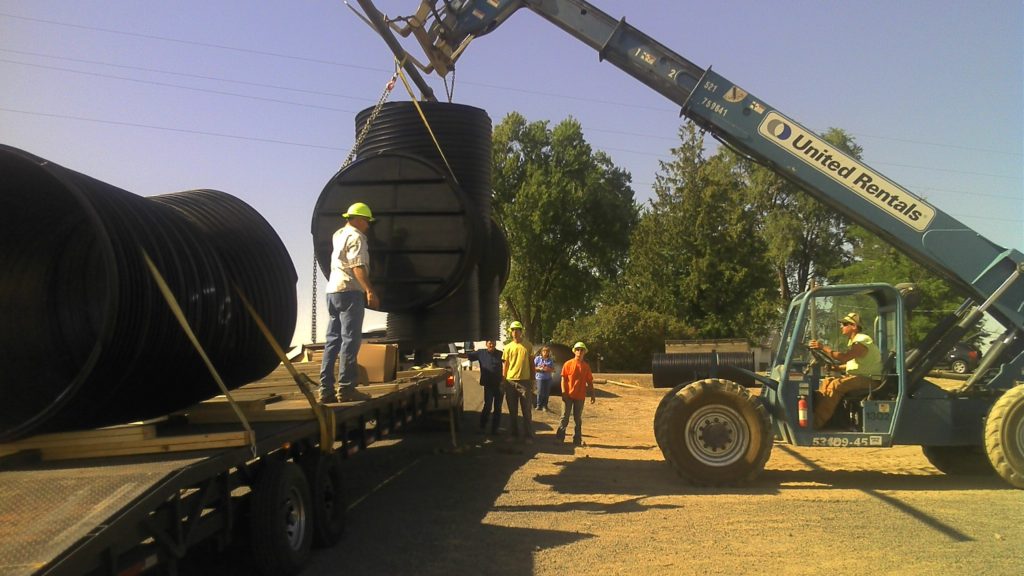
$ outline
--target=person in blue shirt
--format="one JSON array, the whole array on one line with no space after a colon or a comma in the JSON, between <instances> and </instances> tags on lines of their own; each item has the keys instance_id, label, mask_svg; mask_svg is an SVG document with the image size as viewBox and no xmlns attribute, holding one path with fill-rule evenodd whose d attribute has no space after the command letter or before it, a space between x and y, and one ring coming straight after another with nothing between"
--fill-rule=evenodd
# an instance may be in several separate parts
<instances>
[{"instance_id":1,"label":"person in blue shirt","mask_svg":"<svg viewBox=\"0 0 1024 576\"><path fill-rule=\"evenodd\" d=\"M498 432L501 416L501 407L503 395L502 388L502 351L496 349L496 342L488 339L485 343L485 349L462 353L458 355L479 363L480 371L480 382L484 392L484 401L480 416L480 431L485 432L487 428L487 421L491 420L490 433L495 436Z\"/></svg>"},{"instance_id":2,"label":"person in blue shirt","mask_svg":"<svg viewBox=\"0 0 1024 576\"><path fill-rule=\"evenodd\" d=\"M535 374L535 378L537 382L537 397L535 409L539 411L548 411L548 402L553 379L554 363L550 355L550 349L545 345L541 350L540 354L534 358Z\"/></svg>"}]
</instances>

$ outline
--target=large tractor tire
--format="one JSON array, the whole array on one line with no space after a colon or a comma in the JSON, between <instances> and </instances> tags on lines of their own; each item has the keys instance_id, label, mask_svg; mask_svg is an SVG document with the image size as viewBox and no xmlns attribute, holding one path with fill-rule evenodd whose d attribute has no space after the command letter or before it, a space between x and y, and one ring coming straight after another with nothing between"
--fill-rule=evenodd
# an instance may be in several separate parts
<instances>
[{"instance_id":1,"label":"large tractor tire","mask_svg":"<svg viewBox=\"0 0 1024 576\"><path fill-rule=\"evenodd\" d=\"M995 473L984 446L922 446L923 454L933 466L948 475L969 476L980 476L991 475Z\"/></svg>"},{"instance_id":2,"label":"large tractor tire","mask_svg":"<svg viewBox=\"0 0 1024 576\"><path fill-rule=\"evenodd\" d=\"M739 485L751 481L759 475L770 455L773 442L768 412L758 398L752 397L745 388L731 381L716 379L708 379L688 384L666 398L657 422L656 436L660 441L665 458L682 478L696 485L724 486Z\"/></svg>"},{"instance_id":3,"label":"large tractor tire","mask_svg":"<svg viewBox=\"0 0 1024 576\"><path fill-rule=\"evenodd\" d=\"M1016 488L1024 488L1024 385L1019 385L1005 392L995 403L990 410L985 426L985 446L992 465L999 475Z\"/></svg>"},{"instance_id":4,"label":"large tractor tire","mask_svg":"<svg viewBox=\"0 0 1024 576\"><path fill-rule=\"evenodd\" d=\"M250 520L250 540L254 564L258 572L266 576L290 576L300 573L310 557L313 532L310 489L302 469L294 462L268 461L257 477L251 497Z\"/></svg>"},{"instance_id":5,"label":"large tractor tire","mask_svg":"<svg viewBox=\"0 0 1024 576\"><path fill-rule=\"evenodd\" d=\"M654 431L657 444L664 454L665 450L662 437L660 431L663 427L661 423L665 413L665 407L669 404L671 399L680 390L689 383L683 383L675 386L667 393L663 397L656 410L654 420Z\"/></svg>"}]
</instances>

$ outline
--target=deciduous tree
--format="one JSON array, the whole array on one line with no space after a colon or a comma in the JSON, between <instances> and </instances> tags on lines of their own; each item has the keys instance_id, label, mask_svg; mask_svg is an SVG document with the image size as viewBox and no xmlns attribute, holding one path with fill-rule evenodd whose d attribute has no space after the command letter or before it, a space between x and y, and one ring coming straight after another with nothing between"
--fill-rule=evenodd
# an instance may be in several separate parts
<instances>
[{"instance_id":1,"label":"deciduous tree","mask_svg":"<svg viewBox=\"0 0 1024 576\"><path fill-rule=\"evenodd\" d=\"M615 166L606 154L593 150L584 138L580 124L571 117L550 128L547 121L529 122L519 113L511 113L494 128L493 161L494 215L507 233L511 258L511 274L502 295L503 317L523 321L529 341L539 342L549 338L557 322L563 318L574 318L593 310L596 296L604 284L617 280L627 250L629 236L639 216L628 173Z\"/></svg>"}]
</instances>

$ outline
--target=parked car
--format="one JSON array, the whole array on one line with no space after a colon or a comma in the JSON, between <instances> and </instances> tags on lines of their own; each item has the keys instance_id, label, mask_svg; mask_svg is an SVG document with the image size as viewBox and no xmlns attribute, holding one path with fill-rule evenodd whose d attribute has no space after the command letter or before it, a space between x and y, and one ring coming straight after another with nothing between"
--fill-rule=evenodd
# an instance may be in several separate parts
<instances>
[{"instance_id":1,"label":"parked car","mask_svg":"<svg viewBox=\"0 0 1024 576\"><path fill-rule=\"evenodd\" d=\"M980 350L972 344L964 342L960 342L955 345L947 354L945 358L937 364L937 368L946 368L958 374L965 374L974 371L980 362L982 356Z\"/></svg>"}]
</instances>

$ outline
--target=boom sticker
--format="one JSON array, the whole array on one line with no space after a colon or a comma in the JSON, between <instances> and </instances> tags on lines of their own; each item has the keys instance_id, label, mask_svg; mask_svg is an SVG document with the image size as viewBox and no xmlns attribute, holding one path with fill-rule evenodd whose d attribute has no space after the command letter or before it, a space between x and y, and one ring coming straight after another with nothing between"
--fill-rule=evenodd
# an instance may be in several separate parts
<instances>
[{"instance_id":1,"label":"boom sticker","mask_svg":"<svg viewBox=\"0 0 1024 576\"><path fill-rule=\"evenodd\" d=\"M828 143L782 115L773 111L766 115L758 127L759 134L803 162L876 206L889 215L917 231L923 232L935 217L935 210L921 199L840 151L836 150Z\"/></svg>"}]
</instances>

